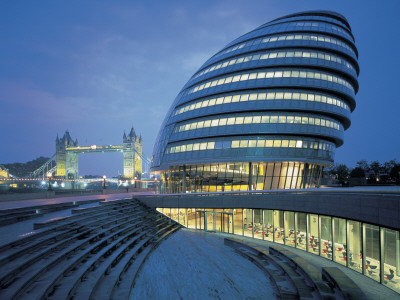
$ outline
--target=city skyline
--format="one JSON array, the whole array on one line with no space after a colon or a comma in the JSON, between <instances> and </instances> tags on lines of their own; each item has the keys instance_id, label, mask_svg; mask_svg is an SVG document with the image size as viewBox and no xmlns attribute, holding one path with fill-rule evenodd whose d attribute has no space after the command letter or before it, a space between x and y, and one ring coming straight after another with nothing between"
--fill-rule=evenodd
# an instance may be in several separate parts
<instances>
[{"instance_id":1,"label":"city skyline","mask_svg":"<svg viewBox=\"0 0 400 300\"><path fill-rule=\"evenodd\" d=\"M121 145L123 132L133 125L137 134L143 137L143 151L150 158L156 137L166 112L182 86L207 58L213 55L240 33L244 33L275 18L299 11L323 9L337 11L349 20L356 39L361 69L359 78L360 90L356 98L357 106L352 116L352 125L345 133L345 144L336 151L335 163L343 163L352 166L360 159L386 161L397 158L400 140L395 138L398 126L396 117L400 104L396 101L396 72L400 64L393 51L400 42L391 29L400 28L400 22L394 15L400 6L396 1L387 1L379 7L364 3L361 10L357 9L362 2L350 3L339 1L329 5L315 1L304 3L289 1L282 3L255 1L257 5L247 6L245 2L236 1L227 8L227 1L194 3L163 2L155 1L156 5L125 2L109 5L102 3L57 4L49 2L41 7L26 2L22 7L15 3L3 5L1 25L8 30L2 33L0 84L0 100L3 120L0 132L0 141L8 146L0 149L0 163L26 162L41 156L51 156L55 151L55 139L68 129L73 139L77 138L80 145ZM103 170L109 176L122 172L122 155L105 153L81 157L79 163L82 174L97 174Z\"/></svg>"}]
</instances>

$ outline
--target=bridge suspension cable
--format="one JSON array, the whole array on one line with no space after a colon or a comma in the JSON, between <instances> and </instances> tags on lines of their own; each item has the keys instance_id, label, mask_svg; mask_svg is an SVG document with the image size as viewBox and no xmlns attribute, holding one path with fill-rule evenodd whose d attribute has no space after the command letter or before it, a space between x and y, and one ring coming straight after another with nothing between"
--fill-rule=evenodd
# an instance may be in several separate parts
<instances>
[{"instance_id":1,"label":"bridge suspension cable","mask_svg":"<svg viewBox=\"0 0 400 300\"><path fill-rule=\"evenodd\" d=\"M54 174L52 173L56 171L56 164L53 159L57 156L56 155L55 153L52 157L41 166L35 170L33 172L29 173L28 178L46 178L48 173Z\"/></svg>"}]
</instances>

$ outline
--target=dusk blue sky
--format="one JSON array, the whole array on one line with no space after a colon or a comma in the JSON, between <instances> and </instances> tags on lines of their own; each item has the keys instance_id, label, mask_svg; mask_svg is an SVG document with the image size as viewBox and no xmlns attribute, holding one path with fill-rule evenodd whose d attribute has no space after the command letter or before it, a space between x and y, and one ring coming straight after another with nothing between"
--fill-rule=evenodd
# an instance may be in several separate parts
<instances>
[{"instance_id":1,"label":"dusk blue sky","mask_svg":"<svg viewBox=\"0 0 400 300\"><path fill-rule=\"evenodd\" d=\"M123 132L133 125L137 133L142 135L145 155L151 157L154 143L165 114L183 85L206 60L234 39L262 24L282 16L300 11L321 9L337 11L349 19L359 52L360 75L356 109L352 115L352 125L345 133L345 144L337 149L335 162L354 166L359 159L386 161L400 158L400 99L398 91L400 87L400 17L400 1L253 1L202 1L2 1L0 5L0 163L26 162L41 156L52 156L55 152L55 137L62 136L67 128L72 137L78 138L80 146L96 144L100 145L121 144ZM110 176L123 172L121 154L117 153L80 155L80 174L106 174Z\"/></svg>"}]
</instances>

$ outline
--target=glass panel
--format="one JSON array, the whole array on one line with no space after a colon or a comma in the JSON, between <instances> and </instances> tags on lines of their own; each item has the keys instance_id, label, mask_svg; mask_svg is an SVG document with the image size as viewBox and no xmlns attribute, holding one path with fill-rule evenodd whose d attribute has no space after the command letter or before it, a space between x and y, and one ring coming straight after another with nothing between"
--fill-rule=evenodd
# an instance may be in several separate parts
<instances>
[{"instance_id":1,"label":"glass panel","mask_svg":"<svg viewBox=\"0 0 400 300\"><path fill-rule=\"evenodd\" d=\"M332 260L332 224L331 217L327 216L320 216L320 228L321 238L320 236L321 244L321 256L326 258Z\"/></svg>"},{"instance_id":2,"label":"glass panel","mask_svg":"<svg viewBox=\"0 0 400 300\"><path fill-rule=\"evenodd\" d=\"M399 231L392 230L383 228L383 241L382 245L383 249L384 275L383 284L396 291L400 294L400 242Z\"/></svg>"},{"instance_id":3,"label":"glass panel","mask_svg":"<svg viewBox=\"0 0 400 300\"><path fill-rule=\"evenodd\" d=\"M365 260L366 265L365 268L365 275L379 282L380 282L380 256L379 233L379 227L374 225L364 224L364 232L365 246L364 250Z\"/></svg>"},{"instance_id":4,"label":"glass panel","mask_svg":"<svg viewBox=\"0 0 400 300\"><path fill-rule=\"evenodd\" d=\"M362 234L362 230L361 223L356 221L348 220L348 224L347 241L349 254L348 255L348 262L349 260L348 267L349 267L361 273L362 273L362 238L361 240Z\"/></svg>"},{"instance_id":5,"label":"glass panel","mask_svg":"<svg viewBox=\"0 0 400 300\"><path fill-rule=\"evenodd\" d=\"M285 211L284 213L285 231L285 244L292 247L295 247L295 227L294 212L289 212Z\"/></svg>"},{"instance_id":6,"label":"glass panel","mask_svg":"<svg viewBox=\"0 0 400 300\"><path fill-rule=\"evenodd\" d=\"M318 215L310 214L308 214L309 221L308 224L308 230L309 248L309 252L319 255L319 248L320 244L319 235L319 228Z\"/></svg>"},{"instance_id":7,"label":"glass panel","mask_svg":"<svg viewBox=\"0 0 400 300\"><path fill-rule=\"evenodd\" d=\"M171 217L170 209L171 210L170 208L163 208L164 212L164 213L167 217Z\"/></svg>"},{"instance_id":8,"label":"glass panel","mask_svg":"<svg viewBox=\"0 0 400 300\"><path fill-rule=\"evenodd\" d=\"M204 230L204 211L201 211L197 210L196 213L196 229L199 229Z\"/></svg>"},{"instance_id":9,"label":"glass panel","mask_svg":"<svg viewBox=\"0 0 400 300\"><path fill-rule=\"evenodd\" d=\"M254 238L263 239L263 225L262 227L263 222L262 217L262 210L260 209L254 209L254 223L253 221L254 227Z\"/></svg>"},{"instance_id":10,"label":"glass panel","mask_svg":"<svg viewBox=\"0 0 400 300\"><path fill-rule=\"evenodd\" d=\"M301 249L306 251L307 247L306 245L307 237L306 233L307 229L307 217L306 213L300 213L296 212L295 215L296 228L297 248Z\"/></svg>"},{"instance_id":11,"label":"glass panel","mask_svg":"<svg viewBox=\"0 0 400 300\"><path fill-rule=\"evenodd\" d=\"M177 208L171 208L171 217L174 221L179 222L179 209Z\"/></svg>"},{"instance_id":12,"label":"glass panel","mask_svg":"<svg viewBox=\"0 0 400 300\"><path fill-rule=\"evenodd\" d=\"M193 208L189 208L188 211L188 223L187 227L190 228L194 229L195 227L195 216L196 218L195 209Z\"/></svg>"},{"instance_id":13,"label":"glass panel","mask_svg":"<svg viewBox=\"0 0 400 300\"><path fill-rule=\"evenodd\" d=\"M180 208L179 211L179 223L184 226L187 227L187 209L185 208Z\"/></svg>"},{"instance_id":14,"label":"glass panel","mask_svg":"<svg viewBox=\"0 0 400 300\"><path fill-rule=\"evenodd\" d=\"M333 233L334 257L334 261L346 266L347 256L346 251L346 221L345 219L337 218L333 218Z\"/></svg>"},{"instance_id":15,"label":"glass panel","mask_svg":"<svg viewBox=\"0 0 400 300\"><path fill-rule=\"evenodd\" d=\"M209 231L221 231L221 226L222 228L221 221L221 213L214 212L212 209L207 209L205 213L206 221L206 230Z\"/></svg>"},{"instance_id":16,"label":"glass panel","mask_svg":"<svg viewBox=\"0 0 400 300\"><path fill-rule=\"evenodd\" d=\"M263 210L264 218L264 239L269 241L273 241L273 210Z\"/></svg>"},{"instance_id":17,"label":"glass panel","mask_svg":"<svg viewBox=\"0 0 400 300\"><path fill-rule=\"evenodd\" d=\"M234 229L233 227L233 229L235 234L242 235L243 235L243 212L241 208L239 209L233 209Z\"/></svg>"},{"instance_id":18,"label":"glass panel","mask_svg":"<svg viewBox=\"0 0 400 300\"><path fill-rule=\"evenodd\" d=\"M274 211L274 242L283 244L284 242L284 228L283 215L284 217L283 211L275 210Z\"/></svg>"},{"instance_id":19,"label":"glass panel","mask_svg":"<svg viewBox=\"0 0 400 300\"><path fill-rule=\"evenodd\" d=\"M252 231L253 233L253 215L252 217L253 212L252 209L243 209L244 221L243 225L244 231L244 236L252 237L253 236Z\"/></svg>"}]
</instances>

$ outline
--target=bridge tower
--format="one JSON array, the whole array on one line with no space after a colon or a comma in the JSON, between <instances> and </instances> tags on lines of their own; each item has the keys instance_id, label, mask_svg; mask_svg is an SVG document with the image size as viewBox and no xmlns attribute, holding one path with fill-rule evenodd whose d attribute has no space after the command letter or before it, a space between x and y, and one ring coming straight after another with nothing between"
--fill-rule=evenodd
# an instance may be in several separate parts
<instances>
[{"instance_id":1,"label":"bridge tower","mask_svg":"<svg viewBox=\"0 0 400 300\"><path fill-rule=\"evenodd\" d=\"M142 173L142 160L138 153L143 157L142 142L142 138L137 136L133 127L133 125L127 137L124 131L123 139L124 149L123 153L124 163L124 178L132 178L136 177L140 180Z\"/></svg>"},{"instance_id":2,"label":"bridge tower","mask_svg":"<svg viewBox=\"0 0 400 300\"><path fill-rule=\"evenodd\" d=\"M71 147L78 147L78 140L73 141L70 135L68 129L62 138L56 137L56 159L57 169L56 176L72 179L78 178L78 153L74 153L66 150L66 148Z\"/></svg>"}]
</instances>

